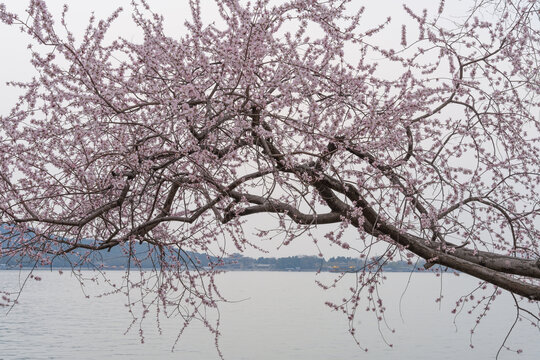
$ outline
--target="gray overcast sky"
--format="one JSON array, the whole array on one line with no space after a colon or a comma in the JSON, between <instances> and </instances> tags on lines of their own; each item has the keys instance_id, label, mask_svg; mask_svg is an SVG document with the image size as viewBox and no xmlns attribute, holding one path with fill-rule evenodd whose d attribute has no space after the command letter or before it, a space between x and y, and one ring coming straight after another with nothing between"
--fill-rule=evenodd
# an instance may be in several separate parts
<instances>
[{"instance_id":1,"label":"gray overcast sky","mask_svg":"<svg viewBox=\"0 0 540 360\"><path fill-rule=\"evenodd\" d=\"M56 17L58 25L60 16L64 2L69 5L68 25L71 31L77 36L82 34L86 26L91 13L95 13L97 19L106 18L118 7L123 7L124 11L109 33L109 39L119 36L135 41L142 38L130 18L131 6L129 0L106 1L102 0L84 1L47 0L46 2L50 10ZM17 90L6 86L5 82L9 80L28 80L34 75L34 71L29 62L29 53L26 47L29 38L15 28L0 24L0 31L4 53L2 57L0 69L0 114L5 115L15 102L19 94ZM399 44L401 23L406 19L404 10L401 5L403 1L393 0L385 1L369 1L357 2L366 6L366 12L362 25L367 28L381 22L389 16L393 17L393 25L380 40L386 45ZM188 0L148 0L154 12L165 15L166 32L172 37L180 37L184 32L183 21L190 16ZM306 237L297 239L292 244L275 251L281 240L259 244L270 252L266 256L286 256L303 254L312 255L320 252L314 245L311 240ZM319 244L325 257L341 255L354 256L354 252L344 250L335 246L329 247L326 240L322 238L325 232L331 229L329 225L319 231L321 239ZM421 10L425 7L432 9L431 14L438 6L438 1L432 0L405 1L411 7L417 10ZM23 14L29 1L19 0L8 0L3 2L7 7L9 11ZM203 0L203 6L207 6L203 12L206 21L211 22L219 20L216 10L213 6L213 1ZM254 228L269 224L268 217L260 216L251 218L246 229L248 234ZM354 247L357 236L355 230L351 229L347 234L347 241ZM464 1L452 1L456 11L464 9ZM260 252L248 250L245 255L254 256L260 256ZM411 32L415 31L415 27L411 25ZM392 69L383 69L390 73Z\"/></svg>"}]
</instances>

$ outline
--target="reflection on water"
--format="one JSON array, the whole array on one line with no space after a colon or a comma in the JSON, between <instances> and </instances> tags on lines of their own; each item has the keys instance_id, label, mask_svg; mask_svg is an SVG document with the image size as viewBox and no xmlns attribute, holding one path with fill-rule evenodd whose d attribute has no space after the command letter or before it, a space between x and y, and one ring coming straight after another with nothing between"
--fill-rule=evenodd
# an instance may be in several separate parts
<instances>
[{"instance_id":1,"label":"reflection on water","mask_svg":"<svg viewBox=\"0 0 540 360\"><path fill-rule=\"evenodd\" d=\"M461 314L454 325L450 309L459 296L474 288L479 281L463 276L445 275L442 280L430 274L415 274L402 300L402 312L400 316L398 304L410 274L389 272L385 285L380 290L387 309L386 317L389 328L397 330L393 334L382 326L381 333L371 312L358 313L356 321L358 336L363 346L370 348L367 354L361 351L348 333L347 320L340 314L332 311L323 304L327 300L340 299L346 291L342 289L323 291L314 284L315 274L309 273L256 272L231 272L219 276L218 281L223 294L229 299L242 301L220 304L221 346L226 359L295 359L299 360L334 359L477 359L493 358L515 316L510 296L503 295L495 304L490 315L479 324L473 339L474 349L469 347L470 329L474 326L475 315ZM6 309L0 309L0 360L23 359L218 359L213 336L201 324L195 324L186 330L177 346L171 350L182 323L181 317L161 320L163 334L159 335L150 315L144 328L145 342L141 344L137 324L124 336L132 318L124 305L126 298L120 294L101 298L85 297L78 282L68 272L60 276L56 272L36 271L43 281L29 281L17 304L6 317ZM523 349L524 353L502 352L500 359L538 359L540 352L540 333L537 329L521 321L508 340L513 349ZM0 271L0 288L13 288L18 286L21 274L16 271ZM124 272L110 272L109 277L119 280ZM334 274L319 274L317 279L330 280ZM435 302L442 287L444 297L441 305ZM92 293L91 285L86 285L86 291ZM386 346L385 340L394 346Z\"/></svg>"}]
</instances>

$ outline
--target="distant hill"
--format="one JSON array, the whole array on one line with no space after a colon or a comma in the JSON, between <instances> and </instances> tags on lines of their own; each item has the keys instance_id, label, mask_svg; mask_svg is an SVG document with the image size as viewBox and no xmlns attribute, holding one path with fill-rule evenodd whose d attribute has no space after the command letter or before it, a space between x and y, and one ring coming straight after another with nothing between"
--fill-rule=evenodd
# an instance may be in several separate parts
<instances>
[{"instance_id":1,"label":"distant hill","mask_svg":"<svg viewBox=\"0 0 540 360\"><path fill-rule=\"evenodd\" d=\"M383 264L380 259L372 258L368 260L349 257L333 257L327 260L316 256L297 256L278 258L268 258L260 257L256 259L238 254L223 258L181 250L170 250L165 252L165 256L172 256L175 260L179 259L189 268L198 267L202 268L215 267L224 270L232 271L236 270L249 271L319 271L342 272L357 272L369 267L374 269L382 265L383 271L396 272L406 272L423 270L424 261L419 261L417 265L403 261L391 261ZM28 256L24 257L17 256L11 257L6 256L0 257L0 269L7 269L35 267L42 268L46 267L63 268L80 267L85 268L123 269L129 266L149 269L159 266L158 256L159 252L155 246L145 243L141 244L137 242L130 245L119 245L107 250L95 251L89 251L81 248L69 254L55 257L50 259L50 263L38 263ZM8 225L0 225L0 240L4 248L6 245L6 238L16 236ZM135 256L127 256L131 250Z\"/></svg>"}]
</instances>

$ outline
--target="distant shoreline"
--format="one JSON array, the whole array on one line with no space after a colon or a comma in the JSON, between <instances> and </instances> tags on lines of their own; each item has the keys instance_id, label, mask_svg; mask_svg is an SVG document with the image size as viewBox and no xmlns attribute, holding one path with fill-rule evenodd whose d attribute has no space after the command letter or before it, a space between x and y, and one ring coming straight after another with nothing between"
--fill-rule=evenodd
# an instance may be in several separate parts
<instances>
[{"instance_id":1,"label":"distant shoreline","mask_svg":"<svg viewBox=\"0 0 540 360\"><path fill-rule=\"evenodd\" d=\"M266 271L355 273L370 269L374 271L379 268L386 272L402 272L445 271L445 268L435 265L428 270L424 269L425 261L415 259L391 261L387 258L378 256L367 259L361 258L339 256L326 259L322 257L305 255L276 258L267 258L263 257L255 258L247 257L237 253L222 258L205 254L183 251L181 259L184 267L192 270L196 268L203 269L214 269L222 271ZM52 264L44 265L28 257L16 258L0 258L0 270L17 270L23 268L29 270L33 268L40 269L56 269L61 270L74 268L108 270L125 270L128 264L128 260L120 248L114 248L109 251L99 251L88 257L81 258L75 254L68 254L62 257L53 258ZM160 264L155 253L149 252L147 248L142 247L133 249L138 265L130 267L134 269L155 269L154 264Z\"/></svg>"},{"instance_id":2,"label":"distant shoreline","mask_svg":"<svg viewBox=\"0 0 540 360\"><path fill-rule=\"evenodd\" d=\"M78 271L115 271L122 272L127 270L127 268L103 268L83 267L79 268L63 267L34 267L36 268L28 267L17 268L15 267L4 267L0 266L0 271L63 271L68 272L73 270ZM363 270L353 271L344 271L314 270L283 270L275 269L277 270L259 269L233 269L228 268L224 269L215 269L224 272L281 272L286 273L290 272L301 273L334 273L336 274L361 272ZM417 268L408 270L390 270L382 268L382 271L386 273L431 273L434 271L421 268ZM147 271L157 270L155 268L145 267L140 270ZM131 268L134 269L139 270L139 268Z\"/></svg>"}]
</instances>

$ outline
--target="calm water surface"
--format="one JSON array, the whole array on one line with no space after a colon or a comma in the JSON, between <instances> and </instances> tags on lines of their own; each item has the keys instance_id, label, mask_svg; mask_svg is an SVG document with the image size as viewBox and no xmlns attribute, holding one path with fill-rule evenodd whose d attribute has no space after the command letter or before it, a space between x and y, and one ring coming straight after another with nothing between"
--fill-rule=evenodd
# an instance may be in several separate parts
<instances>
[{"instance_id":1,"label":"calm water surface","mask_svg":"<svg viewBox=\"0 0 540 360\"><path fill-rule=\"evenodd\" d=\"M409 273L391 273L380 291L387 308L387 323L396 333L383 329L384 340L372 313L360 312L355 320L360 342L370 350L366 353L361 351L348 333L347 321L341 314L331 311L323 302L341 298L347 291L343 289L322 290L314 284L315 275L311 273L257 272L229 272L217 278L223 294L231 300L244 300L238 302L221 304L220 310L222 335L221 348L226 359L288 360L369 359L487 359L494 357L515 317L511 296L504 295L496 302L489 314L479 325L473 338L474 349L470 347L470 331L476 319L475 315L461 314L456 321L450 311L458 296L466 293L476 287L478 281L464 276L445 275L442 280L431 274L414 274L402 301L402 314L399 313L399 300L406 286ZM29 282L15 307L6 315L6 309L0 309L0 359L202 359L206 360L219 359L212 336L200 323L188 328L172 352L174 342L182 323L180 318L167 319L161 323L163 334L159 335L151 320L144 326L145 342L141 344L137 325L124 336L131 321L123 295L115 295L102 298L85 297L77 280L68 273L59 276L57 272L36 271L44 280ZM529 324L522 322L517 324L507 343L514 349L524 349L521 355L504 350L499 359L540 359L540 331ZM0 288L17 288L22 274L17 271L0 271ZM319 274L317 280L331 280L335 274ZM442 288L444 296L442 304L434 302ZM109 272L109 277L119 279L124 272ZM393 346L386 345L384 339Z\"/></svg>"}]
</instances>

